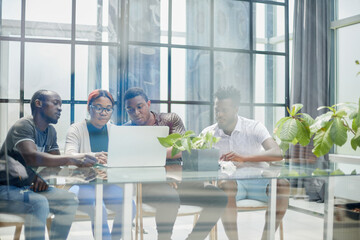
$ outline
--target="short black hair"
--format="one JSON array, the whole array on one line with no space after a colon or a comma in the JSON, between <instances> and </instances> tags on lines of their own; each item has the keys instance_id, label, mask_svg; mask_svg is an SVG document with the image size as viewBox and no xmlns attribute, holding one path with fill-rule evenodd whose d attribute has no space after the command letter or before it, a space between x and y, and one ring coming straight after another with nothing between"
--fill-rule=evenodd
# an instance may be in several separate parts
<instances>
[{"instance_id":1,"label":"short black hair","mask_svg":"<svg viewBox=\"0 0 360 240\"><path fill-rule=\"evenodd\" d=\"M34 115L35 110L36 110L35 102L38 98L41 101L46 101L47 97L47 96L51 91L43 89L36 91L33 95L30 102L31 110L32 115Z\"/></svg>"},{"instance_id":2,"label":"short black hair","mask_svg":"<svg viewBox=\"0 0 360 240\"><path fill-rule=\"evenodd\" d=\"M241 100L240 92L239 90L232 86L227 86L229 87L225 87L219 88L215 94L215 98L219 99L217 100L231 99L234 105L234 106L239 107L240 105L240 98Z\"/></svg>"},{"instance_id":3,"label":"short black hair","mask_svg":"<svg viewBox=\"0 0 360 240\"><path fill-rule=\"evenodd\" d=\"M142 96L147 103L149 101L148 97L142 88L136 87L135 87L128 89L125 93L124 98L124 102L129 99L131 99L138 96Z\"/></svg>"}]
</instances>

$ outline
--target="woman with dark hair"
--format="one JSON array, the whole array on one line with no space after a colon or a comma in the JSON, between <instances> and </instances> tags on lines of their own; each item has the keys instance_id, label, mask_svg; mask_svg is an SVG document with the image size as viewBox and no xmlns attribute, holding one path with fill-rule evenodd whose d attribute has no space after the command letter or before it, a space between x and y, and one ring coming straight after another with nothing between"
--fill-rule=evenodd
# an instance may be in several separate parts
<instances>
[{"instance_id":1,"label":"woman with dark hair","mask_svg":"<svg viewBox=\"0 0 360 240\"><path fill-rule=\"evenodd\" d=\"M87 108L90 118L70 126L66 137L65 152L67 154L90 153L94 155L100 164L107 164L108 141L109 142L108 134L111 128L109 121L113 112L114 100L112 96L108 91L97 89L90 93L87 102ZM123 189L117 185L106 184L103 189L103 220L102 224L103 228L102 233L103 239L120 239L122 234L121 230L122 224ZM92 223L92 228L94 231L95 190L95 186L90 184L91 185L75 185L70 188L70 191L76 194L79 200L79 210L85 212L90 216ZM111 234L107 222L107 216L106 207L116 213ZM135 216L135 209L132 215Z\"/></svg>"}]
</instances>

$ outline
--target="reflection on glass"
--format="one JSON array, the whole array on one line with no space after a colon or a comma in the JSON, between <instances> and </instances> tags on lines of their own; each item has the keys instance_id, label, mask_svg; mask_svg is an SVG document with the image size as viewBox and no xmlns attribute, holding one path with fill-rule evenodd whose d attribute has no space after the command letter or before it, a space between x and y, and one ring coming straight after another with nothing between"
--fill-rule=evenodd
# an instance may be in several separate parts
<instances>
[{"instance_id":1,"label":"reflection on glass","mask_svg":"<svg viewBox=\"0 0 360 240\"><path fill-rule=\"evenodd\" d=\"M121 10L117 7L119 6L118 1L106 0L102 1L92 0L76 0L76 38L80 40L98 41L107 42L117 42L117 32L119 20L117 16L118 16Z\"/></svg>"},{"instance_id":2,"label":"reflection on glass","mask_svg":"<svg viewBox=\"0 0 360 240\"><path fill-rule=\"evenodd\" d=\"M216 52L214 52L214 89L215 93L219 88L229 86L233 86L240 90L241 96L241 102L250 102L250 65L250 59L249 54L242 53Z\"/></svg>"},{"instance_id":3,"label":"reflection on glass","mask_svg":"<svg viewBox=\"0 0 360 240\"><path fill-rule=\"evenodd\" d=\"M0 145L4 142L7 134L7 132L10 128L15 122L15 121L19 119L20 105L19 103L0 103L0 120L1 124L0 139Z\"/></svg>"},{"instance_id":4,"label":"reflection on glass","mask_svg":"<svg viewBox=\"0 0 360 240\"><path fill-rule=\"evenodd\" d=\"M157 100L167 100L167 70L167 48L139 46L129 46L128 81L128 87L140 87L144 89L150 99Z\"/></svg>"},{"instance_id":5,"label":"reflection on glass","mask_svg":"<svg viewBox=\"0 0 360 240\"><path fill-rule=\"evenodd\" d=\"M76 49L75 60L75 100L87 100L88 94L92 91L96 89L102 89L109 90L113 95L116 99L116 95L115 93L117 88L116 84L117 76L117 49L116 47L85 45L77 45L75 49Z\"/></svg>"},{"instance_id":6,"label":"reflection on glass","mask_svg":"<svg viewBox=\"0 0 360 240\"><path fill-rule=\"evenodd\" d=\"M129 37L130 41L135 41L163 43L167 43L168 39L168 0L150 0L146 1L142 0L133 0L129 2Z\"/></svg>"},{"instance_id":7,"label":"reflection on glass","mask_svg":"<svg viewBox=\"0 0 360 240\"><path fill-rule=\"evenodd\" d=\"M71 39L71 26L72 4L72 0L26 0L25 21L26 19L25 28L25 35L28 37L50 38Z\"/></svg>"},{"instance_id":8,"label":"reflection on glass","mask_svg":"<svg viewBox=\"0 0 360 240\"><path fill-rule=\"evenodd\" d=\"M254 41L255 39L254 45L256 50L276 51L281 49L276 49L276 44L280 43L285 41L285 7L281 6L268 4L256 3L254 6L255 13L254 16Z\"/></svg>"},{"instance_id":9,"label":"reflection on glass","mask_svg":"<svg viewBox=\"0 0 360 240\"><path fill-rule=\"evenodd\" d=\"M250 35L249 26L249 2L226 0L218 0L214 2L214 42L216 47L235 48L245 49L249 49L249 39Z\"/></svg>"},{"instance_id":10,"label":"reflection on glass","mask_svg":"<svg viewBox=\"0 0 360 240\"><path fill-rule=\"evenodd\" d=\"M210 106L206 105L192 105L176 104L172 104L171 107L171 112L177 113L179 115L183 122L185 126L186 130L191 130L198 134L206 127L211 125L212 123L210 120Z\"/></svg>"},{"instance_id":11,"label":"reflection on glass","mask_svg":"<svg viewBox=\"0 0 360 240\"><path fill-rule=\"evenodd\" d=\"M254 74L255 82L255 103L285 103L285 57L281 56L265 55L258 54L254 55L255 63L256 61Z\"/></svg>"},{"instance_id":12,"label":"reflection on glass","mask_svg":"<svg viewBox=\"0 0 360 240\"><path fill-rule=\"evenodd\" d=\"M5 36L20 36L21 28L21 0L2 0L1 3L1 7L0 12L1 10L0 29L0 35Z\"/></svg>"},{"instance_id":13,"label":"reflection on glass","mask_svg":"<svg viewBox=\"0 0 360 240\"><path fill-rule=\"evenodd\" d=\"M172 1L172 44L180 44L195 45L208 46L210 42L210 7L209 0L179 0L175 1Z\"/></svg>"},{"instance_id":14,"label":"reflection on glass","mask_svg":"<svg viewBox=\"0 0 360 240\"><path fill-rule=\"evenodd\" d=\"M70 99L70 49L70 45L45 43L25 43L25 87L24 91L25 99L30 99L34 92L40 89L45 89L57 91L62 99Z\"/></svg>"},{"instance_id":15,"label":"reflection on glass","mask_svg":"<svg viewBox=\"0 0 360 240\"><path fill-rule=\"evenodd\" d=\"M172 83L172 100L195 101L209 101L210 83L210 55L209 51L201 50L192 50L176 49L172 49L172 71L171 75Z\"/></svg>"},{"instance_id":16,"label":"reflection on glass","mask_svg":"<svg viewBox=\"0 0 360 240\"><path fill-rule=\"evenodd\" d=\"M20 43L18 42L0 41L0 98L7 98L18 99L20 95Z\"/></svg>"},{"instance_id":17,"label":"reflection on glass","mask_svg":"<svg viewBox=\"0 0 360 240\"><path fill-rule=\"evenodd\" d=\"M268 130L271 135L272 135L274 129L276 124L279 119L285 116L285 112L284 107L255 107L254 112L254 119L264 124Z\"/></svg>"}]
</instances>

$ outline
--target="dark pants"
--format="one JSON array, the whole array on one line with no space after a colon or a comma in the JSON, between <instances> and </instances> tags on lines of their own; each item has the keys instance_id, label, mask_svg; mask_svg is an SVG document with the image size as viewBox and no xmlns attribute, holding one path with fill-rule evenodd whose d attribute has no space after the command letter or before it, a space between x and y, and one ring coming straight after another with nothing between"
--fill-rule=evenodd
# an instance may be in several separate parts
<instances>
[{"instance_id":1,"label":"dark pants","mask_svg":"<svg viewBox=\"0 0 360 240\"><path fill-rule=\"evenodd\" d=\"M158 234L158 239L171 239L172 231L177 215L180 204L198 206L203 209L197 222L188 238L189 239L205 239L222 214L227 204L227 197L225 193L217 187L210 185L204 186L204 182L184 182L178 184L178 188L176 189L165 183L143 184L143 202L155 208L156 212L155 220L156 222Z\"/></svg>"}]
</instances>

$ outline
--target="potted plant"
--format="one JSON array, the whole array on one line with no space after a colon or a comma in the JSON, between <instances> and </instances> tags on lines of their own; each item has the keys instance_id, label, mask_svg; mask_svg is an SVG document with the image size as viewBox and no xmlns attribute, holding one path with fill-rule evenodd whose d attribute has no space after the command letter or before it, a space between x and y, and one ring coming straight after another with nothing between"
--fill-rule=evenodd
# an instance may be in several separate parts
<instances>
[{"instance_id":1,"label":"potted plant","mask_svg":"<svg viewBox=\"0 0 360 240\"><path fill-rule=\"evenodd\" d=\"M212 133L201 134L198 136L192 131L187 131L183 134L175 133L171 134L166 137L157 137L161 145L167 148L172 146L172 156L174 156L180 152L182 152L183 166L183 170L200 170L207 171L218 170L218 162L220 155L218 149L213 148L214 144L219 141L219 138L214 137Z\"/></svg>"},{"instance_id":2,"label":"potted plant","mask_svg":"<svg viewBox=\"0 0 360 240\"><path fill-rule=\"evenodd\" d=\"M341 103L330 106L319 107L318 110L325 109L330 110L325 113L318 116L315 120L308 114L299 112L303 106L302 104L294 104L291 108L287 110L290 116L282 118L276 123L276 127L274 131L276 135L281 141L280 146L284 154L289 148L290 144L294 145L298 143L303 146L309 145L311 139L313 138L314 147L312 151L317 157L323 156L329 152L333 145L343 146L347 141L348 137L348 133L352 133L351 146L355 151L360 145L360 98L358 103ZM359 61L354 62L359 65Z\"/></svg>"}]
</instances>

